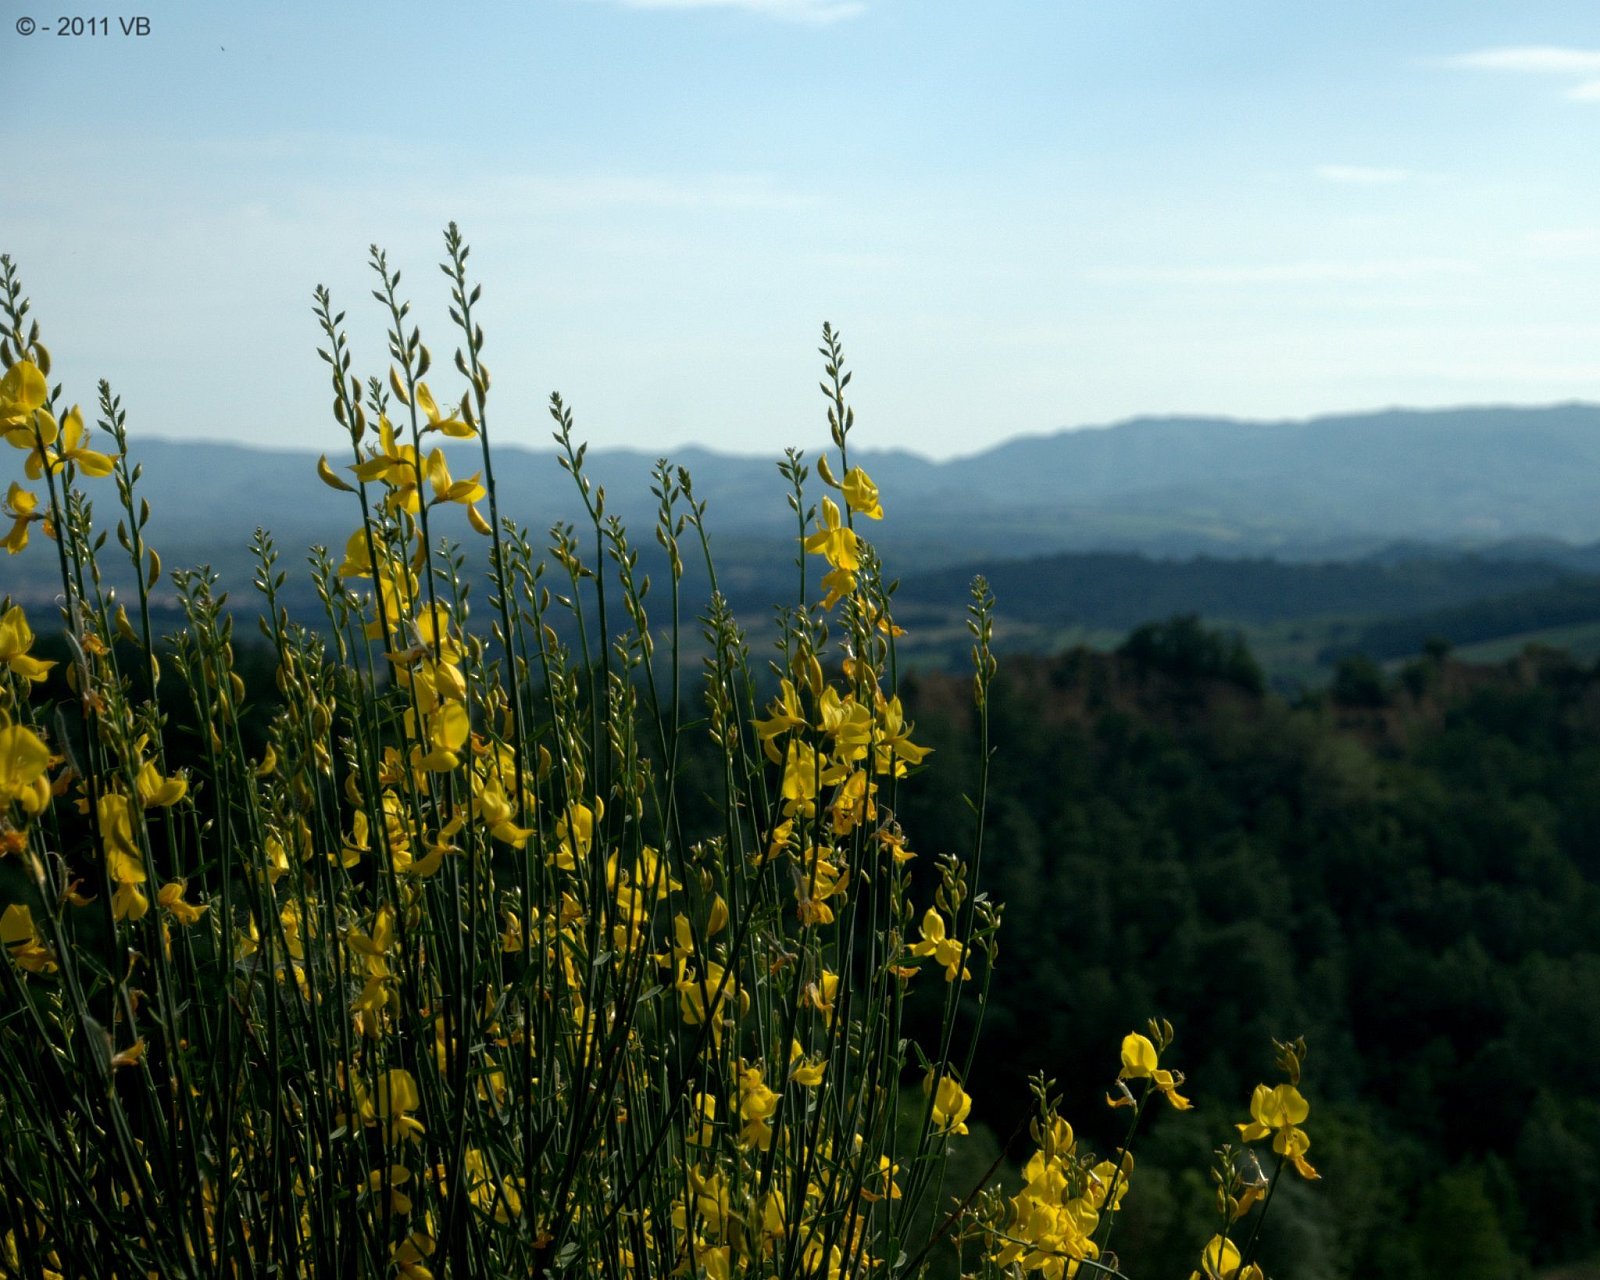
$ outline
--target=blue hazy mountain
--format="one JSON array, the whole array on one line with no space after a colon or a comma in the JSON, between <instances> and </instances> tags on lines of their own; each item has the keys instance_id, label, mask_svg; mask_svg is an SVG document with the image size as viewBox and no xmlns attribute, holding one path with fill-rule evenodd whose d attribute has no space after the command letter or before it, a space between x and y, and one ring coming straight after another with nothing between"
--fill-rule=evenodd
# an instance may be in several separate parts
<instances>
[{"instance_id":1,"label":"blue hazy mountain","mask_svg":"<svg viewBox=\"0 0 1600 1280\"><path fill-rule=\"evenodd\" d=\"M1323 559L1370 553L1398 541L1480 549L1515 540L1559 555L1561 544L1600 542L1600 405L1570 404L1547 407L1390 411L1269 424L1216 418L1141 418L1111 426L1014 439L969 456L937 463L904 451L856 453L883 489L889 520L872 530L911 567L1084 549ZM256 523L272 527L291 548L310 538L338 542L354 520L351 500L316 483L311 452L257 449L221 440L190 442L142 440L134 451L145 466L142 487L169 538L181 543L244 542ZM774 459L726 455L691 447L669 455L693 474L697 495L710 500L713 528L727 537L786 536L794 526ZM526 449L503 437L494 445L501 510L538 531L579 514L571 481L548 450ZM607 491L608 509L624 517L644 541L656 502L649 492L654 450L596 449L586 459L586 471ZM480 469L474 450L456 447L449 452L457 475ZM825 491L813 477L811 501ZM330 450L336 468L349 461ZM3 465L16 472L17 454Z\"/></svg>"},{"instance_id":2,"label":"blue hazy mountain","mask_svg":"<svg viewBox=\"0 0 1600 1280\"><path fill-rule=\"evenodd\" d=\"M988 571L1013 618L1112 629L1181 611L1244 622L1313 616L1391 618L1541 590L1557 593L1538 608L1564 619L1578 607L1571 580L1600 572L1600 405L1572 404L1537 408L1494 407L1368 413L1271 424L1219 418L1151 418L1012 440L965 457L936 462L902 450L853 453L880 484L888 518L865 528L904 580L907 605L950 597L958 610L971 572ZM256 525L274 531L284 567L295 570L312 542L340 551L360 519L356 498L319 483L312 451L252 448L232 442L143 440L135 433L141 492L155 511L146 533L170 566L211 563L235 590L249 582L248 542ZM693 475L696 497L706 500L723 585L746 616L784 597L797 527L775 459L726 455L691 446L668 455ZM529 527L539 545L553 523L582 520L575 487L551 450L523 447L504 432L495 441L495 475L502 513ZM656 500L650 492L654 450L590 450L584 469L651 563ZM0 558L0 591L43 600L53 595L54 557ZM482 545L455 510L437 509L434 531L460 539L480 557ZM483 468L476 446L448 450L457 477ZM114 491L93 485L100 526L113 528ZM0 485L20 474L21 453L0 450ZM350 463L348 442L331 436L331 463L343 474ZM827 489L812 475L806 501L816 503Z\"/></svg>"}]
</instances>

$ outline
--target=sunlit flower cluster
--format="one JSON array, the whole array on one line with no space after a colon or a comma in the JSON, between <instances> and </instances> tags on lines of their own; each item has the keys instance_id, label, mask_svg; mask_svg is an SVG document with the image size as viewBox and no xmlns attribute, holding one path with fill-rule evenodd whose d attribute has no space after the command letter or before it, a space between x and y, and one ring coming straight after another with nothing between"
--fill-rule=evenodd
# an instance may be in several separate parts
<instances>
[{"instance_id":1,"label":"sunlit flower cluster","mask_svg":"<svg viewBox=\"0 0 1600 1280\"><path fill-rule=\"evenodd\" d=\"M432 361L381 251L372 263L390 319L388 376L362 380L328 294L315 295L345 462L319 458L314 480L347 495L354 526L340 551L312 550L312 580L325 613L313 627L291 617L271 536L254 541L263 675L239 659L227 597L210 571L166 573L149 542L119 399L101 384L98 451L77 405L63 412L10 260L0 260L0 435L27 456L4 501L6 551L22 554L38 527L62 565L59 656L48 660L22 607L0 600L0 858L23 888L0 904L7 1016L0 1023L0 1110L12 1118L0 1270L25 1274L533 1275L854 1277L883 1274L926 1251L929 1213L985 1238L984 1274L1067 1276L1100 1257L1134 1165L1082 1153L1052 1103L1043 1108L1020 1192L970 1213L941 1201L943 1161L981 1119L968 1085L1001 916L971 863L949 852L920 863L894 810L928 758L894 686L896 627L876 553L854 526L885 516L878 486L847 458L851 416L837 335L824 329L834 462L815 462L832 495L810 507L798 454L786 466L800 523L800 602L779 621L772 684L750 674L746 639L717 594L704 615L703 712L676 698L694 639L678 616L652 624L638 555L584 473L569 410L553 399L556 438L600 553L557 524L545 557L499 506L488 439L489 376L460 237L446 236L461 395L445 410L425 379ZM1160 1065L1170 1026L1124 1040L1116 1104L1187 1106L1180 1074ZM654 476L665 570L676 600L689 537L707 543L690 477L660 462ZM1299 1078L1258 1094L1244 1140L1262 1140L1309 1178ZM939 1036L919 1049L901 1026L905 1001L927 991L945 1000ZM993 670L987 602L972 609L979 696ZM451 534L465 525L489 559L488 591L479 590ZM94 506L111 509L132 570L113 571ZM709 784L686 764L691 728L721 774ZM153 591L185 624L159 639ZM1203 1265L1221 1277L1238 1251L1224 1238ZM804 575L811 555L826 562L819 598Z\"/></svg>"}]
</instances>

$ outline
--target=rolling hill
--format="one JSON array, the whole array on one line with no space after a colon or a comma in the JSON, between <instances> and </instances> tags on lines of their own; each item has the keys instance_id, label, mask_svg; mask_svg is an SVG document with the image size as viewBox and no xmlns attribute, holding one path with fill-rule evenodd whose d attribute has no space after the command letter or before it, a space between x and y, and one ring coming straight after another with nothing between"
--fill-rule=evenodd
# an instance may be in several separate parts
<instances>
[{"instance_id":1,"label":"rolling hill","mask_svg":"<svg viewBox=\"0 0 1600 1280\"><path fill-rule=\"evenodd\" d=\"M904 451L854 452L884 491L887 519L866 529L903 581L899 607L917 613L933 654L965 648L959 623L971 575L984 571L997 592L1013 644L1049 649L1068 639L1114 636L1146 620L1185 613L1255 629L1292 625L1298 663L1359 649L1396 656L1422 636L1446 635L1461 642L1492 640L1510 625L1536 629L1600 621L1600 593L1588 579L1600 571L1600 405L1380 412L1271 423L1214 418L1151 418L1012 440L966 457L935 462ZM340 548L358 519L355 500L316 481L314 454L213 441L143 440L134 432L141 492L155 511L146 533L170 566L209 563L235 592L249 586L251 532L271 528L285 568L294 569L311 543ZM754 619L786 592L796 528L774 460L686 449L674 454L706 501L723 585L743 616ZM501 509L544 540L543 531L583 515L572 484L551 451L521 448L500 436L494 450ZM656 501L650 492L654 451L591 450L585 466L650 562ZM27 601L53 598L56 565L48 555L7 558L0 590ZM439 511L435 530L482 550L456 511ZM457 477L481 469L482 459L471 445L448 450ZM0 486L21 475L21 452L0 450ZM304 572L290 575L301 606L311 603ZM103 527L115 497L108 487L96 496ZM1313 635L1297 625L1309 619L1330 624ZM813 475L807 497L826 492Z\"/></svg>"}]
</instances>

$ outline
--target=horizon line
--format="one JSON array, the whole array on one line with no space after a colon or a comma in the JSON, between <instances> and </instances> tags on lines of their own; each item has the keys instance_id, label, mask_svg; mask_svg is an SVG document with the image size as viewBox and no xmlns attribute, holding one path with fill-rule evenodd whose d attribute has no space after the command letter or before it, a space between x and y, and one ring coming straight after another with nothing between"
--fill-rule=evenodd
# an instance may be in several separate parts
<instances>
[{"instance_id":1,"label":"horizon line","mask_svg":"<svg viewBox=\"0 0 1600 1280\"><path fill-rule=\"evenodd\" d=\"M1016 443L1053 439L1066 434L1109 431L1145 423L1204 422L1275 428L1308 426L1320 422L1398 415L1424 416L1468 412L1535 412L1574 408L1600 409L1600 399L1571 398L1544 402L1485 401L1428 406L1393 404L1366 409L1332 410L1296 416L1252 417L1217 411L1144 411L1112 420L1085 422L1049 429L1013 433L975 450L938 457L902 445L862 446L858 452L869 455L906 455L937 466L969 460ZM191 447L197 444L226 445L247 451L315 456L320 451L312 444L282 444L210 437L138 433L130 442ZM674 456L691 451L726 459L779 461L779 452L734 451L688 440L663 453L627 444L587 444L594 453L628 453L671 460ZM555 445L538 446L501 440L493 448L540 456L556 456ZM451 444L452 450L470 447L467 443Z\"/></svg>"}]
</instances>

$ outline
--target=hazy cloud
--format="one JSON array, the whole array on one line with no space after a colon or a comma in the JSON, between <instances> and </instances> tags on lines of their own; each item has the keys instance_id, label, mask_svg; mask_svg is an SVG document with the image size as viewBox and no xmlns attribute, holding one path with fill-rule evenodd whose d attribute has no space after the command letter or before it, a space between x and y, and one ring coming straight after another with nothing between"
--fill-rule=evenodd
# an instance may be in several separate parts
<instances>
[{"instance_id":1,"label":"hazy cloud","mask_svg":"<svg viewBox=\"0 0 1600 1280\"><path fill-rule=\"evenodd\" d=\"M1584 81L1567 90L1564 97L1579 102L1600 102L1600 79L1589 78L1600 74L1600 50L1553 46L1530 46L1495 47L1439 60L1443 65L1461 68L1554 76L1585 77Z\"/></svg>"},{"instance_id":2,"label":"hazy cloud","mask_svg":"<svg viewBox=\"0 0 1600 1280\"><path fill-rule=\"evenodd\" d=\"M1105 283L1142 283L1184 285L1293 284L1329 282L1338 283L1407 280L1430 276L1475 274L1480 268L1475 262L1450 258L1418 258L1348 262L1305 262L1270 264L1106 268L1089 273L1091 278Z\"/></svg>"},{"instance_id":3,"label":"hazy cloud","mask_svg":"<svg viewBox=\"0 0 1600 1280\"><path fill-rule=\"evenodd\" d=\"M1600 73L1600 50L1581 49L1559 46L1530 45L1526 46L1504 46L1485 49L1444 59L1444 65L1466 68L1541 74L1592 75Z\"/></svg>"},{"instance_id":4,"label":"hazy cloud","mask_svg":"<svg viewBox=\"0 0 1600 1280\"><path fill-rule=\"evenodd\" d=\"M738 10L783 20L821 25L856 17L865 11L866 5L858 0L600 0L636 10L686 10L725 9Z\"/></svg>"},{"instance_id":5,"label":"hazy cloud","mask_svg":"<svg viewBox=\"0 0 1600 1280\"><path fill-rule=\"evenodd\" d=\"M1353 185L1375 185L1401 183L1413 175L1405 169L1337 164L1317 165L1314 171L1318 177L1330 182Z\"/></svg>"}]
</instances>

